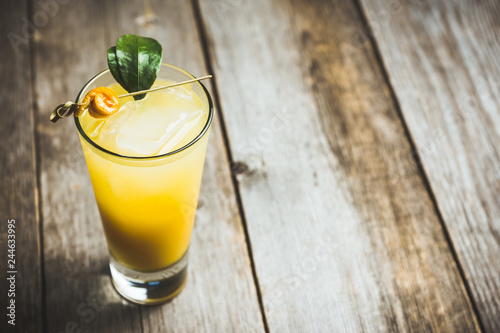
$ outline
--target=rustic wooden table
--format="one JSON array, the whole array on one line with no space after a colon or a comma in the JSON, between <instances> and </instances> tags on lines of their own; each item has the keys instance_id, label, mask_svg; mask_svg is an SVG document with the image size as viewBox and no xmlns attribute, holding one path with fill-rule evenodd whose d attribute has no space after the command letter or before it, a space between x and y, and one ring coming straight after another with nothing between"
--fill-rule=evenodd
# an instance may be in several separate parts
<instances>
[{"instance_id":1,"label":"rustic wooden table","mask_svg":"<svg viewBox=\"0 0 500 333\"><path fill-rule=\"evenodd\" d=\"M498 1L387 1L379 0L279 1L209 0L178 1L29 0L3 1L0 16L1 46L0 199L1 225L1 332L477 332L500 332L500 6ZM212 128L190 256L188 285L178 298L165 306L141 307L121 299L110 284L107 249L76 129L72 121L48 122L53 106L75 97L84 82L106 66L106 50L124 32L152 36L164 44L164 60L198 75L212 73L216 78L209 84L218 112ZM4 314L8 300L7 232L10 218L16 221L15 327Z\"/></svg>"}]
</instances>

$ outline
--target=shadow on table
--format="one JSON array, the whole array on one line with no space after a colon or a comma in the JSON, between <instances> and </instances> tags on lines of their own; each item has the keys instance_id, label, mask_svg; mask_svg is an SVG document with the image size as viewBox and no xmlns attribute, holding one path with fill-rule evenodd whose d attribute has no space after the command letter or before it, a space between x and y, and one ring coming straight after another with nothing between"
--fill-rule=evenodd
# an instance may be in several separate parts
<instances>
[{"instance_id":1,"label":"shadow on table","mask_svg":"<svg viewBox=\"0 0 500 333\"><path fill-rule=\"evenodd\" d=\"M48 332L115 332L130 331L135 332L141 330L140 313L139 306L124 300L115 290L112 284L109 269L107 256L96 263L83 262L79 265L75 263L64 263L64 265L72 265L73 269L72 274L60 275L51 274L51 281L46 282L46 311ZM48 262L46 267L56 267ZM61 266L62 262L58 261L56 266ZM68 271L67 267L63 270Z\"/></svg>"}]
</instances>

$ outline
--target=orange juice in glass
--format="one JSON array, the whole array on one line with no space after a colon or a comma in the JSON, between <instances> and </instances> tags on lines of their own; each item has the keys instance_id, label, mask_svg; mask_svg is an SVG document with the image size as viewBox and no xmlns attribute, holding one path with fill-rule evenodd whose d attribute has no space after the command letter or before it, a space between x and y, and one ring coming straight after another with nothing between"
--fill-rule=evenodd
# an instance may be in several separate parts
<instances>
[{"instance_id":1,"label":"orange juice in glass","mask_svg":"<svg viewBox=\"0 0 500 333\"><path fill-rule=\"evenodd\" d=\"M210 95L200 82L193 83L148 93L145 98L135 101L130 97L121 100L120 112L103 119L92 118L87 112L75 119L101 218L110 254L110 268L114 286L122 296L137 303L146 304L162 303L176 296L185 284L187 271L187 256L195 215L210 127L214 112ZM111 87L118 95L127 93L114 79L107 69L88 82L78 96L77 103L91 90L100 86ZM174 66L162 64L154 86L184 81L195 78L188 73Z\"/></svg>"}]
</instances>

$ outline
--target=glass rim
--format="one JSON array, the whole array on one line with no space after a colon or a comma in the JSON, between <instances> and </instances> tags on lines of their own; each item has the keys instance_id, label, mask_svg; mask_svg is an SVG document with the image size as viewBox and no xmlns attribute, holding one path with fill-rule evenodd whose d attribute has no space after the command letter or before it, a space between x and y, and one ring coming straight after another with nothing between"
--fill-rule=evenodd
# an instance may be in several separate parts
<instances>
[{"instance_id":1,"label":"glass rim","mask_svg":"<svg viewBox=\"0 0 500 333\"><path fill-rule=\"evenodd\" d=\"M194 82L195 83L199 84L203 90L207 98L208 104L208 115L207 120L203 128L197 136L191 141L182 147L170 152L164 154L151 156L131 156L119 154L103 147L99 145L91 139L88 136L83 129L80 122L79 117L74 117L76 126L80 135L90 144L94 147L103 152L110 155L124 159L137 160L153 160L175 155L187 149L192 146L202 138L208 131L212 122L214 112L212 99L210 94L204 85L199 81ZM75 101L77 104L82 95L83 91L96 80L110 71L109 69L105 69L94 76L85 84L78 94ZM191 78L195 79L196 77L190 73L178 67L165 63L161 63L162 66L166 66L179 71Z\"/></svg>"}]
</instances>

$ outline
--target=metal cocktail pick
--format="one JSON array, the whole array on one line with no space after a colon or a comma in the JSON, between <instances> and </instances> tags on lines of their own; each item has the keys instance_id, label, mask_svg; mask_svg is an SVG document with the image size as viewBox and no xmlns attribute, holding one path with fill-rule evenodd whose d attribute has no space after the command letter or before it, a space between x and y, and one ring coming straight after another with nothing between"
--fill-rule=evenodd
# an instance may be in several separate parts
<instances>
[{"instance_id":1,"label":"metal cocktail pick","mask_svg":"<svg viewBox=\"0 0 500 333\"><path fill-rule=\"evenodd\" d=\"M73 114L81 103L77 103L69 101L64 104L57 106L50 116L50 120L55 123L58 119L65 118ZM182 85L206 79L212 78L212 75L208 75L193 79L164 86L156 87L151 89L139 91L131 93L120 95L117 97L121 98L138 95L146 93L160 90Z\"/></svg>"}]
</instances>

